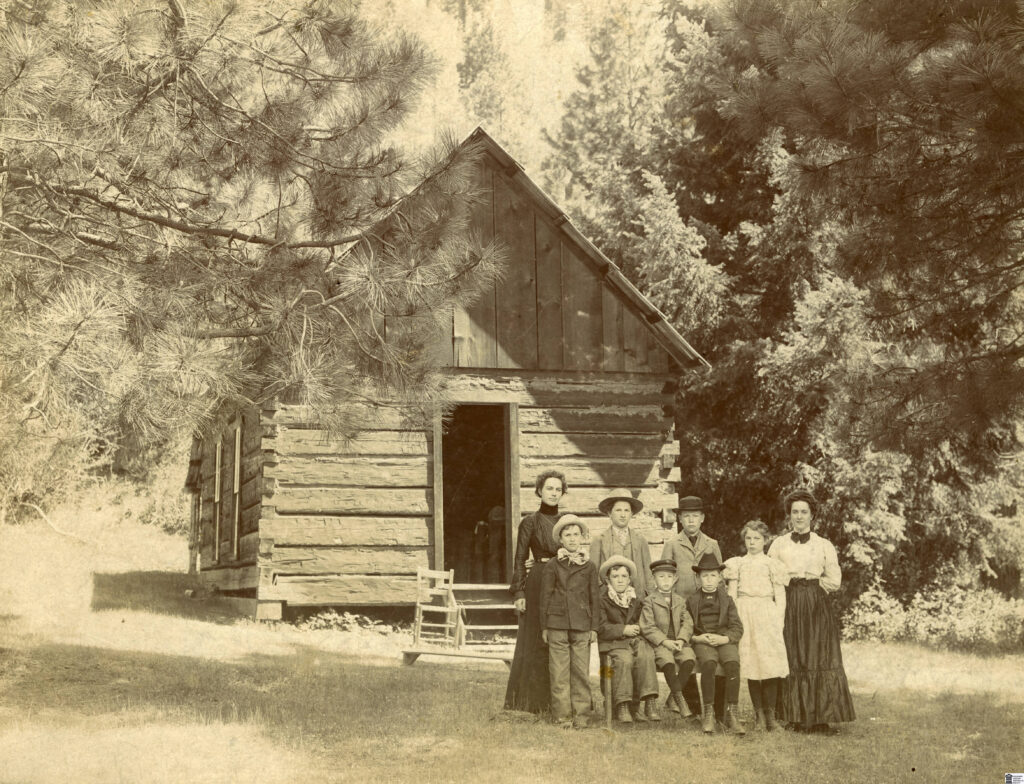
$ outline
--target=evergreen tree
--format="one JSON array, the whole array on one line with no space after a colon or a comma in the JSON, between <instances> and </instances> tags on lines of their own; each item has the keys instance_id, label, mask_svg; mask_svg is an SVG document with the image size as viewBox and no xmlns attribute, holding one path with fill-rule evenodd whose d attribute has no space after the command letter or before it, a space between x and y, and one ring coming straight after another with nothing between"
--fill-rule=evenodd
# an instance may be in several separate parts
<instances>
[{"instance_id":1,"label":"evergreen tree","mask_svg":"<svg viewBox=\"0 0 1024 784\"><path fill-rule=\"evenodd\" d=\"M837 252L838 271L869 292L873 320L887 340L901 347L891 358L879 353L875 390L861 402L865 436L901 449L926 448L951 430L960 434L958 448L990 463L997 454L1016 447L1011 421L1019 415L1024 383L1024 333L1022 327L1023 242L1018 221L1024 200L1024 167L1017 152L1024 138L1024 66L1020 46L1024 17L1017 3L942 2L913 6L895 2L736 3L732 8L734 33L758 66L735 82L727 113L755 139L769 126L781 126L789 136L800 176L793 183L799 192L822 203L847 228Z\"/></svg>"},{"instance_id":2,"label":"evergreen tree","mask_svg":"<svg viewBox=\"0 0 1024 784\"><path fill-rule=\"evenodd\" d=\"M595 7L588 43L590 58L578 68L577 79L582 87L569 97L558 133L548 138L554 150L544 167L549 189L565 194L561 200L577 224L670 319L685 334L698 341L706 337L720 317L725 279L721 269L708 263L702 253L706 243L698 226L680 216L673 193L660 175L657 142L667 118L670 77L664 66L668 48L664 18L654 9L613 4Z\"/></svg>"},{"instance_id":3,"label":"evergreen tree","mask_svg":"<svg viewBox=\"0 0 1024 784\"><path fill-rule=\"evenodd\" d=\"M473 151L458 155L453 141L416 160L387 143L432 71L432 59L414 39L385 35L361 21L355 3L277 0L253 2L167 0L139 3L26 0L8 4L0 22L0 320L5 336L0 353L2 500L46 493L46 486L27 480L17 457L24 450L48 454L83 445L93 457L110 455L130 439L152 444L181 429L200 430L224 401L259 403L275 396L323 406L341 396L429 397L434 386L429 351L437 316L492 274L498 255L466 235ZM357 424L338 419L331 426L349 430Z\"/></svg>"},{"instance_id":4,"label":"evergreen tree","mask_svg":"<svg viewBox=\"0 0 1024 784\"><path fill-rule=\"evenodd\" d=\"M916 144L883 146L845 121L815 119L807 85L839 102L848 91L824 88L834 70L847 68L868 86L848 92L855 99L873 90L875 115L894 104L876 96L906 87L930 56L944 66L965 50L947 34L956 25L914 23L920 12L892 4L878 16L865 5L747 2L725 17L670 0L664 5L666 44L649 43L645 51L658 51L640 82L655 86L640 104L628 101L630 83L616 61L623 26L605 30L604 56L584 72L557 142L572 175L570 203L599 244L648 292L656 291L626 250L644 222L636 183L658 182L675 203L671 222L697 231L695 250L720 273L715 319L701 318L703 329L676 318L714 365L709 373L683 375L676 427L681 443L682 492L698 492L716 509L707 526L733 552L742 521L758 515L781 527L780 497L795 485L811 487L825 502L819 525L843 552L846 601L885 578L886 590L905 599L937 579L935 563L948 564L940 579L1016 586L1024 541L1020 520L1022 483L1013 453L1018 389L1013 369L1000 384L964 375L962 359L970 348L980 361L997 334L1012 343L1020 332L1015 296L957 295L967 273L983 264L970 211L943 220L943 211L956 211L943 191L972 171L940 179L941 166L923 167L933 233L944 227L946 246L915 246L907 288L897 285L904 273L894 254L930 235L907 218L915 213L904 203L887 212L877 194L913 199L918 158L898 155L900 150L927 149L930 129L955 127L951 120L906 123L905 133L919 135ZM1015 239L1008 228L991 242L1006 252L989 280L979 273L972 284L1011 287ZM879 39L932 54L889 73ZM679 277L658 295L698 313L687 278ZM939 114L957 111L957 97L934 92L921 103ZM941 264L958 231L964 234L958 267ZM966 140L947 149L944 164L972 154ZM1011 185L996 184L1007 215L1012 213ZM957 186L979 194L987 187L977 163L975 186ZM902 33L878 38L886 18ZM892 108L888 124L901 130L899 113ZM874 36L852 34L854 20ZM944 318L957 327L947 335L939 327ZM996 82L1013 97L1011 78ZM903 314L893 311L900 298L909 309ZM920 416L930 405L934 423ZM962 422L974 408L982 417Z\"/></svg>"}]
</instances>

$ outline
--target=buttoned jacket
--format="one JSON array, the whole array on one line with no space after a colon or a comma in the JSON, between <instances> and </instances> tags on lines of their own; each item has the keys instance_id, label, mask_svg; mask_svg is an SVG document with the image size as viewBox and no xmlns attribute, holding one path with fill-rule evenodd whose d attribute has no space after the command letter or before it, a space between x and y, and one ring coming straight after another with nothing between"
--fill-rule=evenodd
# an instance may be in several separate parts
<instances>
[{"instance_id":1,"label":"buttoned jacket","mask_svg":"<svg viewBox=\"0 0 1024 784\"><path fill-rule=\"evenodd\" d=\"M644 535L628 527L631 548L635 557L636 572L631 582L637 594L638 599L643 600L649 592L654 591L654 583L650 568L651 558L649 545ZM597 565L603 564L613 553L613 538L612 525L610 527L594 538L590 546L590 558Z\"/></svg>"},{"instance_id":2,"label":"buttoned jacket","mask_svg":"<svg viewBox=\"0 0 1024 784\"><path fill-rule=\"evenodd\" d=\"M615 649L622 649L630 647L631 640L638 638L628 638L624 636L624 626L632 624L639 624L643 604L641 600L634 598L627 609L612 600L607 585L601 587L601 597L599 609L598 638L599 651L603 652Z\"/></svg>"},{"instance_id":3,"label":"buttoned jacket","mask_svg":"<svg viewBox=\"0 0 1024 784\"><path fill-rule=\"evenodd\" d=\"M667 596L656 591L644 599L640 620L641 635L655 648L670 638L671 632L675 631L674 638L689 646L693 630L692 618L686 609L686 602L671 591Z\"/></svg>"},{"instance_id":4,"label":"buttoned jacket","mask_svg":"<svg viewBox=\"0 0 1024 784\"><path fill-rule=\"evenodd\" d=\"M685 598L699 590L700 586L696 573L691 569L705 553L714 553L719 563L723 562L718 542L700 531L697 537L696 543L692 544L684 532L680 532L678 536L665 543L661 556L662 559L670 559L676 562L679 576L674 589L677 594Z\"/></svg>"},{"instance_id":5,"label":"buttoned jacket","mask_svg":"<svg viewBox=\"0 0 1024 784\"><path fill-rule=\"evenodd\" d=\"M699 619L699 604L701 596L699 592L691 595L686 601L688 611L693 623L693 634L699 634L710 633L726 635L729 639L730 643L737 644L743 635L743 626L738 613L737 607L724 586L720 585L717 589L719 605L719 617L716 629L705 629L701 627Z\"/></svg>"},{"instance_id":6,"label":"buttoned jacket","mask_svg":"<svg viewBox=\"0 0 1024 784\"><path fill-rule=\"evenodd\" d=\"M597 568L591 560L579 565L555 557L544 564L541 577L540 618L542 628L579 631L597 631L599 621L600 585Z\"/></svg>"}]
</instances>

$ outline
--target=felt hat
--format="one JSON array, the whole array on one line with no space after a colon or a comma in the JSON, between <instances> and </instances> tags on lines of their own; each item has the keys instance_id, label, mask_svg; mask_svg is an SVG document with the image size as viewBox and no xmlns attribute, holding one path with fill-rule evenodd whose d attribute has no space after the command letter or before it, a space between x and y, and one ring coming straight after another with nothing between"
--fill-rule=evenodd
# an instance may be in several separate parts
<instances>
[{"instance_id":1,"label":"felt hat","mask_svg":"<svg viewBox=\"0 0 1024 784\"><path fill-rule=\"evenodd\" d=\"M661 559L651 563L650 568L652 573L660 571L670 571L674 573L678 571L677 565L675 561L671 559Z\"/></svg>"},{"instance_id":2,"label":"felt hat","mask_svg":"<svg viewBox=\"0 0 1024 784\"><path fill-rule=\"evenodd\" d=\"M629 572L630 579L636 577L636 567L633 561L621 555L613 555L604 561L600 566L599 573L603 578L608 579L608 573L611 569L616 567L625 566Z\"/></svg>"},{"instance_id":3,"label":"felt hat","mask_svg":"<svg viewBox=\"0 0 1024 784\"><path fill-rule=\"evenodd\" d=\"M553 538L557 541L560 541L560 533L567 525L572 524L580 526L584 538L589 537L589 528L577 515L569 513L562 516L554 525L552 531Z\"/></svg>"},{"instance_id":4,"label":"felt hat","mask_svg":"<svg viewBox=\"0 0 1024 784\"><path fill-rule=\"evenodd\" d=\"M638 499L634 498L631 492L625 488L617 488L599 502L598 508L601 513L607 515L617 501L627 501L630 505L632 513L636 514L643 509L643 503Z\"/></svg>"},{"instance_id":5,"label":"felt hat","mask_svg":"<svg viewBox=\"0 0 1024 784\"><path fill-rule=\"evenodd\" d=\"M505 522L505 510L503 506L494 506L488 511L487 518L488 522Z\"/></svg>"},{"instance_id":6,"label":"felt hat","mask_svg":"<svg viewBox=\"0 0 1024 784\"><path fill-rule=\"evenodd\" d=\"M696 496L687 496L679 500L679 504L676 510L677 513L684 512L703 512L704 509L702 499Z\"/></svg>"},{"instance_id":7,"label":"felt hat","mask_svg":"<svg viewBox=\"0 0 1024 784\"><path fill-rule=\"evenodd\" d=\"M725 567L718 560L714 553L710 552L706 552L702 556L699 562L692 566L693 572L710 571L720 571Z\"/></svg>"}]
</instances>

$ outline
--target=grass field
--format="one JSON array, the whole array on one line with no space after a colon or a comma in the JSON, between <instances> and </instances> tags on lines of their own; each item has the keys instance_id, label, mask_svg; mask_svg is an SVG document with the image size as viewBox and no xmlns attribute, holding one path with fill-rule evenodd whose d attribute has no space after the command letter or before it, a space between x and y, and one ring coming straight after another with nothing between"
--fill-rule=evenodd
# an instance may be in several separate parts
<instances>
[{"instance_id":1,"label":"grass field","mask_svg":"<svg viewBox=\"0 0 1024 784\"><path fill-rule=\"evenodd\" d=\"M135 526L77 529L86 541L71 540L39 524L0 530L0 782L304 782L359 781L592 782L634 769L640 777L678 781L851 782L1002 782L1004 773L1024 769L1024 657L976 658L907 646L847 645L845 651L859 719L833 739L790 734L704 737L694 725L666 722L618 730L566 731L499 711L507 671L503 665L424 659L411 668L400 665L401 636L371 632L303 631L287 624L259 624L234 617L224 604L184 598L187 577L174 568L185 561L182 542Z\"/></svg>"}]
</instances>

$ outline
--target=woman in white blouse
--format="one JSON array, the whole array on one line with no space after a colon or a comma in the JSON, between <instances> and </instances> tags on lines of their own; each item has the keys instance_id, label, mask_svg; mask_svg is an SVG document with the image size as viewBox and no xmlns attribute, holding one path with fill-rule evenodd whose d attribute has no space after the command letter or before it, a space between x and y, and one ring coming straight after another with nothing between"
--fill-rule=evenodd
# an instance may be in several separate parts
<instances>
[{"instance_id":1,"label":"woman in white blouse","mask_svg":"<svg viewBox=\"0 0 1024 784\"><path fill-rule=\"evenodd\" d=\"M853 721L855 716L840 649L840 631L826 595L840 587L841 573L835 549L830 542L810 531L818 503L808 491L798 490L787 496L784 505L792 531L773 540L768 555L782 562L789 579L786 591L784 633L790 672L779 694L779 714L799 730L827 734L835 734L832 723Z\"/></svg>"}]
</instances>

